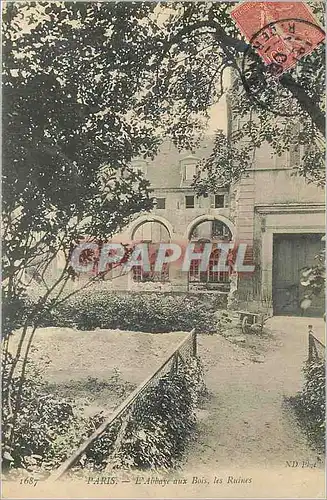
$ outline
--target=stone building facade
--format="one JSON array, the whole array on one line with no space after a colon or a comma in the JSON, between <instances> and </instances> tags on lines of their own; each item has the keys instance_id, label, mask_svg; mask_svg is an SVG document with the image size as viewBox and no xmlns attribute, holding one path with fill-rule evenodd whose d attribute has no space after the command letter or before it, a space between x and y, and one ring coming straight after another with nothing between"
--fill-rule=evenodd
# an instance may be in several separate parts
<instances>
[{"instance_id":1,"label":"stone building facade","mask_svg":"<svg viewBox=\"0 0 327 500\"><path fill-rule=\"evenodd\" d=\"M191 185L199 159L209 155L212 149L212 140L208 137L196 152L178 152L171 141L165 141L158 155L153 161L135 160L134 167L142 170L146 178L150 181L157 204L152 212L138 216L131 223L116 239L121 242L135 240L155 243L161 241L182 243L208 241L215 243L225 241L248 244L247 261L254 261L255 273L237 276L239 306L249 309L272 309L275 314L304 314L298 305L305 291L300 284L301 268L314 264L314 257L322 246L321 238L325 230L325 219L324 190L312 184L307 184L304 179L292 175L295 158L289 151L279 158L267 146L257 150L252 168L242 180L207 197L197 197ZM180 263L170 264L161 276L132 271L124 275L103 283L103 286L117 290L208 293L228 293L231 277L213 272L201 273L195 264L188 273L181 271ZM319 300L304 313L308 315L321 315L324 300ZM211 264L215 264L214 255Z\"/></svg>"},{"instance_id":2,"label":"stone building facade","mask_svg":"<svg viewBox=\"0 0 327 500\"><path fill-rule=\"evenodd\" d=\"M243 288L247 302L270 304L275 314L298 315L304 314L309 316L322 315L324 308L324 301L322 297L317 299L311 308L304 313L299 305L306 290L300 285L300 277L302 269L315 263L315 257L323 245L322 238L325 232L325 193L323 189L308 183L302 178L292 175L297 155L287 152L282 157L275 156L268 146L257 151L253 167L247 178L242 179L237 188L237 212L235 224L239 239L253 245L253 257L256 268L254 275L248 284L243 279Z\"/></svg>"},{"instance_id":3,"label":"stone building facade","mask_svg":"<svg viewBox=\"0 0 327 500\"><path fill-rule=\"evenodd\" d=\"M215 247L218 242L232 240L236 235L235 227L231 213L231 192L229 188L220 189L213 195L206 197L197 197L194 190L191 186L198 161L212 152L212 139L207 138L195 153L178 151L169 140L165 141L161 148L160 152L154 160L150 162L138 159L133 162L133 167L142 170L144 175L150 182L155 200L155 207L151 213L141 215L135 218L123 233L113 238L117 241L124 243L132 241L152 243L153 247L160 242L175 242L185 247L188 242L211 241ZM104 286L111 287L116 290L143 291L156 290L170 292L201 292L226 293L229 289L229 277L225 274L219 274L213 272L201 273L193 264L189 273L181 271L179 262L170 264L165 273L140 276L140 272L131 272L113 280ZM215 263L213 254L212 267Z\"/></svg>"}]
</instances>

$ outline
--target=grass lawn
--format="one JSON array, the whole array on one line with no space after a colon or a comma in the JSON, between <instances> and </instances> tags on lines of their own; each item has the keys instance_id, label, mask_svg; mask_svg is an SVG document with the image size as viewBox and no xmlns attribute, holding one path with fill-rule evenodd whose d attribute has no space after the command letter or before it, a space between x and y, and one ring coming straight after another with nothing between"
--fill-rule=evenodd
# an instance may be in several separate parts
<instances>
[{"instance_id":1,"label":"grass lawn","mask_svg":"<svg viewBox=\"0 0 327 500\"><path fill-rule=\"evenodd\" d=\"M44 379L49 383L49 387L52 392L68 398L74 401L75 405L83 408L85 415L90 416L102 410L107 412L114 409L132 390L154 371L186 334L181 332L158 334L113 330L107 330L81 331L69 328L51 328L39 328L35 335L30 358L39 366ZM17 341L15 334L12 340L12 349Z\"/></svg>"}]
</instances>

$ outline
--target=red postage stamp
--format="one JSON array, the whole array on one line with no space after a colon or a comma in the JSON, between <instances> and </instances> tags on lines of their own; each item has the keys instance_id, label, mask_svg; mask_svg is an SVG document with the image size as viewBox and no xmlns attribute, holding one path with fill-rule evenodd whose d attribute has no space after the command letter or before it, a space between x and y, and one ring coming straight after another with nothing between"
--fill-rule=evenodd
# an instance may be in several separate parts
<instances>
[{"instance_id":1,"label":"red postage stamp","mask_svg":"<svg viewBox=\"0 0 327 500\"><path fill-rule=\"evenodd\" d=\"M306 4L301 2L245 2L238 5L231 11L231 15L242 33L268 66L273 64L276 74L280 75L289 69L295 66L298 60L312 52L325 38L324 31Z\"/></svg>"}]
</instances>

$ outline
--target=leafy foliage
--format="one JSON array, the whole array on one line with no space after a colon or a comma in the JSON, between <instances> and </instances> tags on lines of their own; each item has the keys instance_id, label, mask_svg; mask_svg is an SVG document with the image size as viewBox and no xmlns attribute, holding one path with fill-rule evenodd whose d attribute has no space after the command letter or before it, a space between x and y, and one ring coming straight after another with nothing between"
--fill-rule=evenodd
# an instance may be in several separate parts
<instances>
[{"instance_id":1,"label":"leafy foliage","mask_svg":"<svg viewBox=\"0 0 327 500\"><path fill-rule=\"evenodd\" d=\"M315 255L316 265L303 269L301 275L301 285L306 288L306 292L300 306L304 309L307 309L311 304L315 297L321 294L325 289L326 274L325 259L325 248L320 251L319 255Z\"/></svg>"},{"instance_id":2,"label":"leafy foliage","mask_svg":"<svg viewBox=\"0 0 327 500\"><path fill-rule=\"evenodd\" d=\"M253 92L259 94L262 101L271 103L263 107L248 97L240 73L240 61L249 47L242 41L230 15L231 2L177 2L159 5L153 2L8 2L3 10L3 276L5 310L5 360L9 360L6 341L12 330L22 325L21 341L7 377L11 384L18 365L22 360L23 366L14 404L11 440L20 405L28 353L36 327L46 312L52 310L61 299L66 284L74 275L69 264L70 249L87 237L103 241L122 229L136 213L152 209L149 186L142 174L130 167L133 156L153 157L163 136L170 135L179 147L193 148L208 121L210 108L227 90L225 71L233 71L232 118L243 117L243 123L228 138L235 146L231 157L222 134L218 135L214 154L202 168L208 171L208 183L203 178L198 186L202 194L214 189L217 182L225 184L242 175L251 163L254 149L267 141L278 154L299 143L304 149L294 165L297 173L319 184L323 184L324 144L321 140L324 124L324 46L319 47L276 85L272 85L257 57L250 50L246 65ZM43 292L29 310L24 306L25 290L36 280L43 285ZM147 313L158 329L177 323L163 320L169 313L155 315ZM63 254L65 264L53 281L47 281L47 276ZM284 120L277 116L285 107L285 101L292 116ZM316 3L312 6L319 19L323 17L323 4ZM31 336L27 335L27 324L34 324ZM190 319L186 324L194 323L192 312L188 311ZM140 329L145 328L145 322L139 321Z\"/></svg>"},{"instance_id":3,"label":"leafy foliage","mask_svg":"<svg viewBox=\"0 0 327 500\"><path fill-rule=\"evenodd\" d=\"M206 392L202 376L202 368L200 360L196 358L180 367L177 372L164 375L146 390L136 402L121 436L118 431L123 426L124 418L117 426L112 428L93 443L82 459L82 465L92 469L102 469L109 466L114 468L161 469L169 469L176 466L191 439L195 428L196 420L195 409L200 397Z\"/></svg>"},{"instance_id":4,"label":"leafy foliage","mask_svg":"<svg viewBox=\"0 0 327 500\"><path fill-rule=\"evenodd\" d=\"M28 294L23 293L20 295L16 295L13 297L9 297L4 293L2 297L2 333L3 339L10 335L12 331L17 330L22 327L24 323L27 319L29 315L32 305L30 300L27 295Z\"/></svg>"},{"instance_id":5,"label":"leafy foliage","mask_svg":"<svg viewBox=\"0 0 327 500\"><path fill-rule=\"evenodd\" d=\"M70 253L76 244L85 238L105 240L122 229L135 214L152 208L149 185L142 174L131 167L131 158L139 155L152 156L157 146L156 136L133 115L135 100L141 89L144 73L147 69L148 53L146 28L137 24L152 8L142 4L124 4L19 2L6 5L3 11L3 127L4 131L3 166L3 244L4 350L4 359L8 362L8 336L18 327L22 327L21 339L5 380L11 386L14 381L19 386L9 394L9 386L4 394L12 399L5 404L13 407L10 413L11 429L5 439L9 448L18 438L13 437L19 416L28 354L39 319L60 300L67 282L75 276L69 262ZM27 308L24 302L27 288L36 283L41 285L38 300ZM138 42L144 50L135 60L134 42ZM132 41L126 34L131 32L137 23ZM26 325L33 325L32 333L28 334ZM57 267L58 257L64 262L61 268ZM22 361L24 368L15 375Z\"/></svg>"},{"instance_id":6,"label":"leafy foliage","mask_svg":"<svg viewBox=\"0 0 327 500\"><path fill-rule=\"evenodd\" d=\"M206 390L203 379L203 368L199 359L195 358L183 366L180 360L178 372L166 374L149 387L137 401L128 419L128 423L123 430L123 434L118 438L124 420L117 421L112 427L93 443L81 458L77 468L82 467L100 470L107 466L123 468L171 468L177 464L190 440L196 424L195 409ZM15 440L11 449L3 448L3 457L5 465L11 469L22 468L45 475L63 462L103 421L104 417L102 413L89 418L82 417L74 408L69 400L52 394L52 390L42 379L39 371L33 366L24 383L24 389L15 436ZM3 410L3 433L8 432L6 416L10 410L6 405ZM120 382L114 374L112 382L116 391L121 389ZM18 388L13 380L12 389Z\"/></svg>"},{"instance_id":7,"label":"leafy foliage","mask_svg":"<svg viewBox=\"0 0 327 500\"><path fill-rule=\"evenodd\" d=\"M138 81L145 67L141 57L135 65L131 40L124 42L124 30L130 31L135 20L143 18L149 9L143 5L127 8L120 4L78 4L33 3L27 4L9 4L4 10L4 105L3 194L3 275L5 300L13 304L37 277L48 293L42 305L53 300L70 277L72 271L68 263L71 248L85 237L105 239L120 231L135 213L152 208L148 183L140 172L131 168L130 161L136 155L152 155L156 148L156 137L128 116L135 104L133 97L141 89ZM59 252L63 254L67 263L58 279L57 286L53 289L53 281L47 281L47 270L52 267ZM135 33L135 43L146 44L146 30L140 27ZM111 18L112 36L104 34L111 29L105 21ZM20 29L20 21L27 24L26 31ZM110 75L110 81L102 80Z\"/></svg>"},{"instance_id":8,"label":"leafy foliage","mask_svg":"<svg viewBox=\"0 0 327 500\"><path fill-rule=\"evenodd\" d=\"M325 413L326 405L325 382L326 376L324 360L317 360L312 362L308 362L304 367L305 381L303 389L298 395L295 400L295 404L301 424L303 425L311 442L317 446L319 450L324 451L325 447Z\"/></svg>"},{"instance_id":9,"label":"leafy foliage","mask_svg":"<svg viewBox=\"0 0 327 500\"><path fill-rule=\"evenodd\" d=\"M198 331L203 333L215 331L216 324L214 314L216 307L222 307L224 298L220 296L210 303L195 297L181 295L181 296L151 293L123 294L117 294L104 291L98 293L93 292L77 296L72 300L51 311L48 317L43 317L42 326L74 326L79 329L86 330L92 330L96 328L152 332L189 331L194 328Z\"/></svg>"},{"instance_id":10,"label":"leafy foliage","mask_svg":"<svg viewBox=\"0 0 327 500\"><path fill-rule=\"evenodd\" d=\"M5 90L9 97L3 101L16 105L18 113L11 113L8 123L8 148L15 148L13 141L17 142L16 156L22 169L22 157L28 168L28 154L21 154L25 148L30 149L33 134L33 147L39 151L37 158L48 160L41 164L47 190L58 169L57 162L76 161L80 170L74 171L74 164L65 169L65 179L75 176L74 191L67 182L56 188L56 198L63 193L62 199L67 201L79 191L81 201L94 184L94 166L92 162L124 167L134 154L154 155L161 134L169 134L178 145L192 147L208 119L208 110L227 90L225 71L232 72L233 87L229 95L233 120L243 119L242 126L232 130L230 139L248 154L265 141L269 142L278 154L295 143L306 147L297 167L302 174L318 181L323 152L319 144L319 129L311 110L324 107L324 46L320 45L310 56L300 60L295 68L277 84L268 74L262 61L239 37L239 33L229 13L234 4L227 2L176 2L168 6L142 2L130 3L63 2L59 4L49 3L13 4L4 12L5 70ZM323 3L311 5L318 19L323 20ZM30 27L22 33L17 22L22 18ZM243 88L243 72L251 86L250 94ZM308 99L301 100L295 89L301 89ZM280 116L287 110L291 115L284 119ZM38 104L41 100L44 104L41 115ZM264 106L252 97L259 97Z\"/></svg>"},{"instance_id":11,"label":"leafy foliage","mask_svg":"<svg viewBox=\"0 0 327 500\"><path fill-rule=\"evenodd\" d=\"M12 407L20 382L14 378L7 382L10 363L6 362L6 371L3 374L3 400L2 425L2 437L5 444L2 450L4 467L32 469L34 466L48 468L55 464L59 464L69 451L69 446L78 444L82 428L80 419L74 415L71 403L67 400L53 395L48 391L46 383L41 378L41 368L38 369L34 366L30 366L23 388L13 443L10 447L6 444L10 433ZM59 443L65 441L68 445L64 448L60 449Z\"/></svg>"},{"instance_id":12,"label":"leafy foliage","mask_svg":"<svg viewBox=\"0 0 327 500\"><path fill-rule=\"evenodd\" d=\"M88 418L82 415L82 409L76 408L76 404L69 394L76 393L77 388L70 384L66 392L62 386L58 387L44 381L42 377L42 366L37 366L29 360L29 368L25 379L19 412L16 424L15 438L11 447L5 445L2 450L3 462L6 469L13 473L15 469L26 469L37 474L45 475L64 461L80 443L90 435L101 420L101 414ZM89 377L81 388L85 391L101 391L104 387L121 400L136 387L122 380L118 370L114 370L112 376L105 382ZM3 442L8 443L7 435L10 430L11 421L10 417L11 407L6 401L15 401L15 393L20 384L14 378L10 384L4 384L4 401L2 417L2 426ZM9 363L3 376L6 380ZM9 386L10 398L5 397Z\"/></svg>"},{"instance_id":13,"label":"leafy foliage","mask_svg":"<svg viewBox=\"0 0 327 500\"><path fill-rule=\"evenodd\" d=\"M235 179L239 178L241 174L250 166L251 158L251 152L247 149L240 148L238 144L235 147L222 131L218 131L216 134L212 153L206 158L201 160L198 165L198 171L194 182L198 195L202 195L207 196L209 192L215 192L217 188L229 186Z\"/></svg>"},{"instance_id":14,"label":"leafy foliage","mask_svg":"<svg viewBox=\"0 0 327 500\"><path fill-rule=\"evenodd\" d=\"M7 299L13 302L25 289L24 272L33 264L41 281L45 279L45 270L60 250L68 257L71 246L86 235L107 238L122 228L134 213L151 208L147 184L142 175L129 167L134 156L153 157L163 134L169 135L180 146L192 148L201 134L209 116L209 109L227 90L225 71L231 72L233 88L230 96L232 129L228 141L236 147L228 152L227 139L218 134L214 153L202 166L208 173L208 180L200 179L199 190L203 193L214 190L217 182L225 184L242 175L251 163L255 148L267 141L278 155L293 145L302 145L304 153L295 164L298 173L318 183L322 182L324 150L319 127L324 98L324 48L319 47L276 85L268 78L261 61L239 37L239 33L230 15L232 4L219 2L176 2L168 6L154 3L94 2L40 2L8 3L3 13L4 69L4 197L4 276ZM252 82L252 93L270 105L261 107L245 90L241 76L241 63L245 56L247 63L247 79ZM67 265L55 291L57 297L64 281L69 279L71 270ZM315 3L312 7L319 20L323 18L323 4ZM277 115L284 110L287 102L293 116L282 119ZM239 117L242 125L233 128Z\"/></svg>"}]
</instances>

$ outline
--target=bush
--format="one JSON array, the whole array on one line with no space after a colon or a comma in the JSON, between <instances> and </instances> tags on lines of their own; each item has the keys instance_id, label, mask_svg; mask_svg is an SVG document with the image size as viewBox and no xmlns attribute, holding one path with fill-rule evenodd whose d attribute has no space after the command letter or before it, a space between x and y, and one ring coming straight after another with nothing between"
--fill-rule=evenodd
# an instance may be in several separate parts
<instances>
[{"instance_id":1,"label":"bush","mask_svg":"<svg viewBox=\"0 0 327 500\"><path fill-rule=\"evenodd\" d=\"M9 298L4 292L2 295L2 338L4 339L8 337L13 331L18 329L23 326L31 309L32 301L23 292L20 296L16 296Z\"/></svg>"},{"instance_id":2,"label":"bush","mask_svg":"<svg viewBox=\"0 0 327 500\"><path fill-rule=\"evenodd\" d=\"M25 378L19 408L15 422L13 441L10 437L13 419L14 404L19 386L19 378L15 377L8 381L9 364L2 374L3 397L2 420L2 456L4 469L13 468L26 468L30 470L35 467L45 469L58 465L70 454L72 447L76 447L80 441L85 422L74 414L71 403L66 399L52 395L40 375L40 370L30 363L29 372Z\"/></svg>"},{"instance_id":3,"label":"bush","mask_svg":"<svg viewBox=\"0 0 327 500\"><path fill-rule=\"evenodd\" d=\"M41 326L73 326L82 330L92 330L96 328L129 330L134 331L152 332L189 331L194 328L199 332L211 332L216 331L216 321L214 315L216 305L212 303L204 302L196 296L185 296L157 294L116 294L105 291L95 293L95 292L77 296L72 300L59 308L44 315Z\"/></svg>"},{"instance_id":4,"label":"bush","mask_svg":"<svg viewBox=\"0 0 327 500\"><path fill-rule=\"evenodd\" d=\"M321 450L325 450L325 363L321 360L306 363L304 368L305 382L303 390L298 394L294 401L300 422L305 429L311 442Z\"/></svg>"},{"instance_id":5,"label":"bush","mask_svg":"<svg viewBox=\"0 0 327 500\"><path fill-rule=\"evenodd\" d=\"M86 467L95 470L101 470L108 466L123 468L136 468L143 469L164 468L169 469L177 464L192 436L196 421L195 411L199 398L205 391L202 366L198 359L193 359L186 365L180 365L177 373L168 373L160 378L143 393L134 406L125 427L123 421L117 421L111 428L95 441L81 458L77 467ZM9 436L12 423L11 406L6 404L9 393L13 402L18 386L17 379L13 379L9 391L5 383L3 394L3 424L2 428L3 452L3 469L13 474L23 468L35 474L44 476L60 465L105 419L102 413L90 418L83 417L73 406L72 401L49 393L49 386L41 380L40 370L31 365L29 373L24 382L21 404L15 424L14 441L9 444Z\"/></svg>"},{"instance_id":6,"label":"bush","mask_svg":"<svg viewBox=\"0 0 327 500\"><path fill-rule=\"evenodd\" d=\"M90 418L86 418L79 409L74 407L74 402L70 399L58 394L56 387L43 381L41 374L42 368L29 361L29 369L24 381L21 401L14 428L14 437L11 442L10 437L13 418L14 401L19 387L19 378L15 377L8 383L9 362L3 372L2 383L3 387L2 430L2 453L3 469L13 475L17 469L26 469L37 474L45 475L58 466L71 455L73 450L90 435L99 424L102 418L102 413ZM103 384L123 400L135 386L122 380L118 370L114 370L113 374L107 382L89 377L85 383L95 391L103 389Z\"/></svg>"},{"instance_id":7,"label":"bush","mask_svg":"<svg viewBox=\"0 0 327 500\"><path fill-rule=\"evenodd\" d=\"M154 385L150 386L137 401L133 409L123 434L120 438L119 443L115 445L115 440L122 428L119 424L112 428L93 443L82 458L81 463L89 468L101 470L110 466L114 468L159 469L169 469L177 465L192 437L196 422L195 410L199 399L205 391L200 360L196 359L181 367L177 373L163 375Z\"/></svg>"}]
</instances>

